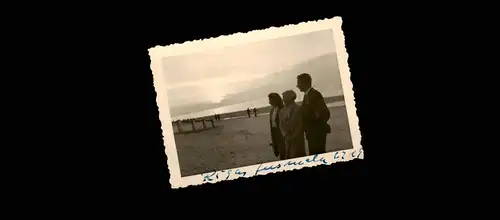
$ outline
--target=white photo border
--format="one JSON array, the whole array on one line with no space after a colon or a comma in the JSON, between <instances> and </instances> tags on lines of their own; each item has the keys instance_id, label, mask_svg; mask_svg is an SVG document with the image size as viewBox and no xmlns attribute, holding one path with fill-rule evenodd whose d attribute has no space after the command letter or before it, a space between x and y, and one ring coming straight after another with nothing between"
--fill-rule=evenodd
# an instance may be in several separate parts
<instances>
[{"instance_id":1,"label":"white photo border","mask_svg":"<svg viewBox=\"0 0 500 220\"><path fill-rule=\"evenodd\" d=\"M200 40L188 41L181 44L176 44L165 46L157 46L149 49L155 89L157 93L157 101L164 140L165 152L168 158L167 162L170 174L170 183L173 189L208 183L212 183L244 177L249 177L271 173L298 169L320 165L327 165L341 161L349 161L353 159L363 159L364 155L361 144L361 135L359 128L349 68L347 63L348 57L345 47L344 35L341 27L342 23L341 17L315 21L303 22L298 24L279 27L273 27L263 30L256 30L245 33L241 33ZM324 30L333 30L334 40L342 86L348 118L351 137L353 145L353 149L338 151L292 159L272 162L236 168L189 176L181 177L181 173L171 121L165 74L162 67L162 61L164 57L195 53L225 47L238 45L295 35Z\"/></svg>"}]
</instances>

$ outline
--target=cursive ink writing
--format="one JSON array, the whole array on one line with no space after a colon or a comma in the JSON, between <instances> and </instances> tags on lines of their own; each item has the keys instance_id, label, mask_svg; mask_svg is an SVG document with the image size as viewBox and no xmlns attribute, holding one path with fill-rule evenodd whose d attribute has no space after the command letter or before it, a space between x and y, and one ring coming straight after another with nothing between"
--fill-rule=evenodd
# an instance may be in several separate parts
<instances>
[{"instance_id":1,"label":"cursive ink writing","mask_svg":"<svg viewBox=\"0 0 500 220\"><path fill-rule=\"evenodd\" d=\"M254 175L258 175L267 171L275 171L280 169L284 167L295 166L300 166L312 163L328 164L327 159L316 154L311 157L297 160L284 162L272 165L259 164L255 171ZM230 170L217 171L201 174L203 178L203 182L210 182L220 180L227 180L231 178L236 178L243 177L247 176L247 172L239 169L228 169ZM345 151L338 151L333 153L333 160L346 160L346 155L349 157L348 153ZM363 153L362 148L358 151L355 150L350 153L351 158L360 158Z\"/></svg>"},{"instance_id":2,"label":"cursive ink writing","mask_svg":"<svg viewBox=\"0 0 500 220\"><path fill-rule=\"evenodd\" d=\"M351 157L354 158L359 158L363 151L361 148L358 152L354 151L351 153Z\"/></svg>"},{"instance_id":3,"label":"cursive ink writing","mask_svg":"<svg viewBox=\"0 0 500 220\"><path fill-rule=\"evenodd\" d=\"M216 180L228 180L231 176L231 174L233 174L237 175L239 177L246 176L247 172L237 169L233 172L233 170L214 171L209 173L201 174L203 177L203 182L210 182Z\"/></svg>"},{"instance_id":4,"label":"cursive ink writing","mask_svg":"<svg viewBox=\"0 0 500 220\"><path fill-rule=\"evenodd\" d=\"M243 176L245 176L247 172L244 172L243 170L243 172L238 169L235 171L236 176L237 175L245 177Z\"/></svg>"},{"instance_id":5,"label":"cursive ink writing","mask_svg":"<svg viewBox=\"0 0 500 220\"><path fill-rule=\"evenodd\" d=\"M218 171L213 171L213 173L206 173L201 175L204 177L203 182L210 181L214 180L211 178L211 177L215 175L217 172Z\"/></svg>"},{"instance_id":6,"label":"cursive ink writing","mask_svg":"<svg viewBox=\"0 0 500 220\"><path fill-rule=\"evenodd\" d=\"M318 159L318 155L317 154L312 157L313 158L308 158L304 160L294 161L289 161L282 164L273 165L267 166L263 166L263 164L259 164L259 165L254 174L255 175L256 175L261 172L268 171L276 170L282 168L282 167L291 166L303 165L305 164L321 162L323 164L327 164L326 158L322 157Z\"/></svg>"},{"instance_id":7,"label":"cursive ink writing","mask_svg":"<svg viewBox=\"0 0 500 220\"><path fill-rule=\"evenodd\" d=\"M341 158L343 161L345 158L346 152L344 151L336 151L338 152L333 152L333 157L335 160ZM358 151L355 150L351 152L351 157L354 158L359 158L362 153L362 149L361 149ZM341 156L338 155L341 154Z\"/></svg>"},{"instance_id":8,"label":"cursive ink writing","mask_svg":"<svg viewBox=\"0 0 500 220\"><path fill-rule=\"evenodd\" d=\"M309 159L309 158L305 160L307 163L320 162L323 164L327 164L327 162L325 158L323 157L322 156L319 160L318 157L318 155L316 154L312 157L314 158Z\"/></svg>"}]
</instances>

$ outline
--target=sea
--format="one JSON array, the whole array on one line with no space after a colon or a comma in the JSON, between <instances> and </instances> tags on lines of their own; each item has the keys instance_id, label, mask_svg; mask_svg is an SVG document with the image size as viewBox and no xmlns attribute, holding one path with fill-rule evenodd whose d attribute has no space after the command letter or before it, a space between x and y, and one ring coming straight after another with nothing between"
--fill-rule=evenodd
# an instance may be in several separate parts
<instances>
[{"instance_id":1,"label":"sea","mask_svg":"<svg viewBox=\"0 0 500 220\"><path fill-rule=\"evenodd\" d=\"M177 116L171 118L172 121L185 119L190 118L195 118L209 116L216 114L220 114L239 111L245 110L248 108L252 109L253 108L258 108L270 106L269 105L267 96L266 98L249 101L231 105L224 106L216 108L204 110L199 112L182 115ZM344 101L339 101L341 102L327 103L328 108L329 107L333 107L346 105Z\"/></svg>"},{"instance_id":2,"label":"sea","mask_svg":"<svg viewBox=\"0 0 500 220\"><path fill-rule=\"evenodd\" d=\"M268 99L267 97L264 98L240 103L236 104L219 107L217 108L209 109L202 111L194 113L186 114L178 116L172 118L173 121L178 120L180 120L188 118L194 118L203 117L216 114L220 114L238 111L245 110L248 108L252 109L253 108L259 108L269 106Z\"/></svg>"}]
</instances>

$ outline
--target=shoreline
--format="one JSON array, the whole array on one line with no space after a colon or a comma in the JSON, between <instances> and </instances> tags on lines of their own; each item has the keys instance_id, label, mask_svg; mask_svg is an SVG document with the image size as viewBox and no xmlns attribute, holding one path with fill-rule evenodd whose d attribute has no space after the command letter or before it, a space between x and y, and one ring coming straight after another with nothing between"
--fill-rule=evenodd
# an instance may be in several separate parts
<instances>
[{"instance_id":1,"label":"shoreline","mask_svg":"<svg viewBox=\"0 0 500 220\"><path fill-rule=\"evenodd\" d=\"M237 111L219 114L220 118L220 121L234 119L246 117L248 118L248 117L247 113L245 108L244 110ZM340 96L332 96L324 98L326 105L330 105L334 103L343 102L344 100L344 96L342 95ZM257 116L269 114L271 107L272 106L265 106L267 107L256 108L257 110ZM210 116L199 117L193 118L191 119L200 120L207 120L214 119L214 115L208 115ZM251 110L251 117L255 117L252 107ZM300 102L295 102L301 106L302 102L303 101L298 101ZM172 122L173 122L178 120L172 120Z\"/></svg>"},{"instance_id":2,"label":"shoreline","mask_svg":"<svg viewBox=\"0 0 500 220\"><path fill-rule=\"evenodd\" d=\"M343 107L345 106L345 102L343 101L339 101L335 102L326 103L329 110L331 108ZM221 121L236 119L243 118L248 118L248 117L245 111L245 115L234 117L226 118L222 118L222 115L221 117ZM264 115L268 115L270 114L269 110L268 112L260 113L259 112L258 116ZM252 111L252 113L251 117L255 117Z\"/></svg>"}]
</instances>

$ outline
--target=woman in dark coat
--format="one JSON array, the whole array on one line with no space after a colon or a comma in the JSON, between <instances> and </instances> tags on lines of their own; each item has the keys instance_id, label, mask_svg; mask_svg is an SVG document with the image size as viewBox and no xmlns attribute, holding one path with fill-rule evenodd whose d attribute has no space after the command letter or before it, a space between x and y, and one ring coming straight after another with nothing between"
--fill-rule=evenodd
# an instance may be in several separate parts
<instances>
[{"instance_id":1,"label":"woman in dark coat","mask_svg":"<svg viewBox=\"0 0 500 220\"><path fill-rule=\"evenodd\" d=\"M279 157L281 160L286 159L286 153L285 142L280 129L280 117L279 113L284 106L281 98L278 93L271 93L268 95L269 101L270 106L271 104L270 117L270 121L271 137L272 141L271 145L272 145L275 156Z\"/></svg>"}]
</instances>

